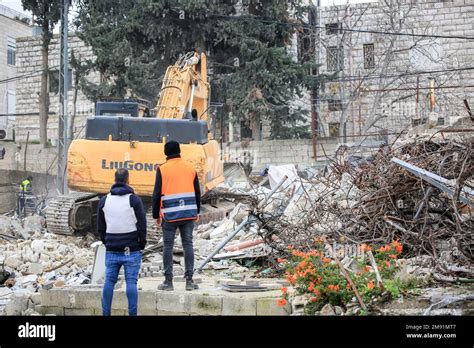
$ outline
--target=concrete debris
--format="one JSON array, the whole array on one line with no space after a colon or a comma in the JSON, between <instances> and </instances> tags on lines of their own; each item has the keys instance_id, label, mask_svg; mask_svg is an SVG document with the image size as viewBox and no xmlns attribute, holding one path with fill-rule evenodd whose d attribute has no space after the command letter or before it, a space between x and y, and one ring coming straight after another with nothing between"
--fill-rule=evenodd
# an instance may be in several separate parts
<instances>
[{"instance_id":1,"label":"concrete debris","mask_svg":"<svg viewBox=\"0 0 474 348\"><path fill-rule=\"evenodd\" d=\"M38 263L33 262L29 264L29 266L28 270L30 273L39 274L43 273L43 265L39 263Z\"/></svg>"},{"instance_id":2,"label":"concrete debris","mask_svg":"<svg viewBox=\"0 0 474 348\"><path fill-rule=\"evenodd\" d=\"M309 180L300 179L303 195L293 193L281 216L279 209L267 210L258 208L259 221L265 228L260 236L275 249L284 252L289 244L300 250L311 250L314 239L324 237L330 242L357 244L374 240L380 245L388 243L395 239L403 241L405 256L412 257L423 255L431 257L444 265L444 272L451 273L455 270L472 270L473 246L469 232L474 229L473 210L470 206L474 184L472 146L474 139L470 133L450 135L437 132L423 136L403 138L392 146L383 145L371 156L364 160L352 161L348 147L340 147L335 158L325 170ZM424 170L422 178L392 162L395 157ZM280 194L272 201L285 208L285 197ZM431 176L437 180L432 186ZM441 189L439 182L444 185Z\"/></svg>"},{"instance_id":3,"label":"concrete debris","mask_svg":"<svg viewBox=\"0 0 474 348\"><path fill-rule=\"evenodd\" d=\"M319 312L319 315L327 316L331 316L336 315L335 309L334 308L331 304L327 303L328 304L325 304Z\"/></svg>"},{"instance_id":4,"label":"concrete debris","mask_svg":"<svg viewBox=\"0 0 474 348\"><path fill-rule=\"evenodd\" d=\"M9 297L12 293L13 295L13 290L12 290L8 287L0 287L0 298L5 297Z\"/></svg>"},{"instance_id":5,"label":"concrete debris","mask_svg":"<svg viewBox=\"0 0 474 348\"><path fill-rule=\"evenodd\" d=\"M7 296L9 301L0 302L0 311L10 315L37 315L33 308L29 308L27 298L38 294L39 289L49 289L53 287L62 287L66 285L78 285L90 283L91 274L94 257L93 249L89 247L93 241L93 237L64 236L51 234L46 231L43 218L39 216L28 216L23 221L5 216L0 216L0 231L19 238L11 239L0 239L0 271L2 263L9 276L0 289L5 296L0 296L3 301ZM38 302L38 296L34 301Z\"/></svg>"}]
</instances>

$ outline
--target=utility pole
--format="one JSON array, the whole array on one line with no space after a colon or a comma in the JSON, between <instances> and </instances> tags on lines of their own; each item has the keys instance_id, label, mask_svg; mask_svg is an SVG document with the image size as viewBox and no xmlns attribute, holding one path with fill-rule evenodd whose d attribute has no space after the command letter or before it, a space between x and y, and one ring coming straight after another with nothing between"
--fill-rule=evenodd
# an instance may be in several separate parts
<instances>
[{"instance_id":1,"label":"utility pole","mask_svg":"<svg viewBox=\"0 0 474 348\"><path fill-rule=\"evenodd\" d=\"M311 96L311 129L313 152L313 156L316 162L317 158L317 139L318 135L319 125L318 121L320 112L320 102L319 104L320 95L319 91L320 87L320 82L318 79L317 85L312 87L310 92ZM314 25L316 30L317 34L315 32L311 33L311 45L313 49L313 54L315 55L316 63L315 73L319 80L320 51L321 46L320 44L321 40L320 19L320 0L316 0L316 9L312 8L314 17L314 19L312 15L309 16L310 25Z\"/></svg>"},{"instance_id":2,"label":"utility pole","mask_svg":"<svg viewBox=\"0 0 474 348\"><path fill-rule=\"evenodd\" d=\"M68 62L68 15L70 0L62 0L61 15L60 51L59 89L60 106L58 124L58 138L57 147L58 161L57 184L57 188L60 193L64 194L68 192L67 181L67 174L66 170L67 166L67 153L70 141L70 137L68 123L68 112L67 108L68 102L69 73Z\"/></svg>"}]
</instances>

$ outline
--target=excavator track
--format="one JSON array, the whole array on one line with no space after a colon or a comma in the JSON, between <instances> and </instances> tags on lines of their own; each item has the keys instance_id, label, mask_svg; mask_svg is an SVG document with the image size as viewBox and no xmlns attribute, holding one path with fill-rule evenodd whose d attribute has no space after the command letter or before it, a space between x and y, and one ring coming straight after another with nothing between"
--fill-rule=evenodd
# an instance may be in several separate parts
<instances>
[{"instance_id":1,"label":"excavator track","mask_svg":"<svg viewBox=\"0 0 474 348\"><path fill-rule=\"evenodd\" d=\"M94 231L93 221L95 214L94 205L95 207L98 200L98 195L95 193L74 192L69 194L56 197L50 201L46 210L46 218L47 228L49 232L57 234L69 235L73 235L75 232L87 230Z\"/></svg>"}]
</instances>

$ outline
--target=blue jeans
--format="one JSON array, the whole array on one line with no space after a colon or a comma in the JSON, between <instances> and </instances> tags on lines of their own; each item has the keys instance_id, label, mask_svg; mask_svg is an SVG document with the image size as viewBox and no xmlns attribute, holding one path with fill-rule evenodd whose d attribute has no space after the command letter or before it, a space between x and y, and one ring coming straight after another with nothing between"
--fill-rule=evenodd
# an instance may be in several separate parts
<instances>
[{"instance_id":1,"label":"blue jeans","mask_svg":"<svg viewBox=\"0 0 474 348\"><path fill-rule=\"evenodd\" d=\"M142 254L140 251L130 252L128 256L123 252L115 252L107 251L105 259L106 269L105 281L102 296L102 305L103 315L107 316L111 315L111 308L114 289L121 266L123 265L124 269L126 285L126 293L128 301L128 311L130 316L137 316L138 291L137 288L138 275L141 263Z\"/></svg>"}]
</instances>

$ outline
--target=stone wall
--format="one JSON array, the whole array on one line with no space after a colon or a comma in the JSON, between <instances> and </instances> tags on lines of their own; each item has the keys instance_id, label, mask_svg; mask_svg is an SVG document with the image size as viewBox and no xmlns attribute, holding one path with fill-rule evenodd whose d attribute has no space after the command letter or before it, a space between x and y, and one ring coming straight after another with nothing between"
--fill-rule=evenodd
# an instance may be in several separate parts
<instances>
[{"instance_id":1,"label":"stone wall","mask_svg":"<svg viewBox=\"0 0 474 348\"><path fill-rule=\"evenodd\" d=\"M7 64L8 40L10 38L16 39L25 36L32 35L32 27L19 20L0 14L0 80L3 81L17 76L17 65L11 65ZM15 101L16 84L16 80L11 80L0 83L0 114L15 113L15 105L8 105ZM13 116L0 116L0 129L7 129L9 134L7 135L11 136L11 132L10 127L12 126L14 118ZM18 58L16 62L18 65Z\"/></svg>"},{"instance_id":2,"label":"stone wall","mask_svg":"<svg viewBox=\"0 0 474 348\"><path fill-rule=\"evenodd\" d=\"M30 141L39 141L39 96L41 77L41 39L37 37L26 37L17 40L18 75L28 75L28 77L18 81L17 86L17 113L33 113L37 115L18 117L16 121L16 140L20 142L24 142L28 133ZM76 114L74 130L75 136L79 137L83 136L86 117L94 114L94 103L86 98L84 94L79 90L76 107ZM50 92L50 113L54 114L49 116L48 126L48 137L54 146L58 135L59 93ZM70 33L69 38L69 54L73 51L76 56L82 59L94 59L92 49L84 44L76 35ZM50 44L49 61L49 66L51 71L58 71L60 64L60 51L59 38L56 34ZM72 115L73 107L74 83L68 93L68 114ZM98 83L100 78L98 73L91 73L87 77L90 82ZM72 83L75 77L75 72L72 70Z\"/></svg>"},{"instance_id":3,"label":"stone wall","mask_svg":"<svg viewBox=\"0 0 474 348\"><path fill-rule=\"evenodd\" d=\"M33 176L33 194L37 196L56 196L55 175L57 171L56 152L56 148L42 148L42 146L35 144L28 144L26 155L26 168L25 165L25 144L17 144L10 142L4 142L0 141L0 151L5 147L5 157L0 162L0 214L9 212L15 209L16 201L16 195L21 181L29 175Z\"/></svg>"},{"instance_id":4,"label":"stone wall","mask_svg":"<svg viewBox=\"0 0 474 348\"><path fill-rule=\"evenodd\" d=\"M33 172L14 170L6 170L0 169L0 214L10 213L16 209L17 198L17 194L19 191L19 186L22 180L29 176L33 178L32 182L33 194L39 198L48 196L51 197L56 196L55 183L55 177Z\"/></svg>"},{"instance_id":5,"label":"stone wall","mask_svg":"<svg viewBox=\"0 0 474 348\"><path fill-rule=\"evenodd\" d=\"M461 87L474 84L474 70L453 70L471 67L474 50L474 41L457 38L424 38L405 36L394 36L374 33L346 31L330 34L323 28L321 32L320 69L322 73L328 72L327 53L330 47L341 46L343 53L343 70L337 73L337 81L326 83L322 89L321 102L321 118L322 134L329 135L329 123L340 123L342 119L347 118L346 134L360 134L371 117L382 116L371 132L383 130L390 132L396 132L426 120L436 123L441 117L445 124L452 124L460 118L467 116L463 106L463 99L473 100L474 89ZM431 35L474 37L474 29L472 18L474 11L474 2L470 0L418 0L414 2L406 0L391 1L392 8L388 8L383 2L366 3L342 6L323 7L321 13L321 26L340 23L343 28L390 32L421 33ZM374 44L375 68L365 68L364 62L363 44ZM430 78L434 78L436 86L456 86L435 90L436 103L433 113L430 109L428 90ZM329 111L330 99L340 100L345 111ZM394 19L395 29L390 26L390 18ZM442 71L428 74L423 71ZM399 76L407 72L407 76ZM393 43L393 49L388 48ZM363 89L358 89L360 83ZM393 16L386 15L393 12Z\"/></svg>"},{"instance_id":6,"label":"stone wall","mask_svg":"<svg viewBox=\"0 0 474 348\"><path fill-rule=\"evenodd\" d=\"M41 145L28 143L28 146L24 143L20 143L4 142L0 141L0 150L5 147L5 158L0 161L0 169L7 170L28 171L48 175L55 174L57 171L57 163L56 148L52 147L43 148ZM25 160L25 155L26 157L26 163Z\"/></svg>"},{"instance_id":7,"label":"stone wall","mask_svg":"<svg viewBox=\"0 0 474 348\"><path fill-rule=\"evenodd\" d=\"M238 161L251 167L254 172L258 172L267 166L272 165L295 164L301 169L306 167L323 165L325 162L323 147L328 155L334 154L338 146L338 142L336 138L327 138L325 139L318 139L317 146L317 161L313 156L313 148L312 141L307 139L279 140L247 141L227 143L223 147L224 158L229 161Z\"/></svg>"},{"instance_id":8,"label":"stone wall","mask_svg":"<svg viewBox=\"0 0 474 348\"><path fill-rule=\"evenodd\" d=\"M474 89L470 87L474 84L474 70L461 70L471 67L474 53L474 41L460 38L423 38L407 36L398 36L357 31L397 32L447 36L474 37L473 17L474 11L474 0L392 0L388 8L384 1L321 7L320 40L316 37L319 31L294 34L289 50L296 58L300 49L298 36L315 36L317 49L314 59L320 64L319 73L331 75L333 80L325 83L321 86L319 102L319 135L324 137L331 136L340 136L340 143L351 141L343 137L371 133L396 133L421 123L432 123L443 122L450 125L467 115L463 105L463 99L473 100ZM340 46L342 51L342 69L338 72L328 70L327 52L330 48ZM291 106L307 110L308 128L310 123L311 96L307 91L302 98L295 97ZM374 68L364 66L364 44L374 44ZM433 111L430 107L429 92L430 77L435 79L435 86L444 86L435 90L436 103ZM324 26L338 23L345 29L352 29L356 31L340 31L330 34ZM269 123L262 122L262 139L270 139ZM234 137L229 141L240 141L240 124L234 124ZM379 118L373 127L366 132L363 128L375 117ZM389 26L392 19L396 26ZM339 133L330 130L340 128ZM440 71L428 74L423 72Z\"/></svg>"}]
</instances>

